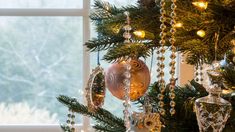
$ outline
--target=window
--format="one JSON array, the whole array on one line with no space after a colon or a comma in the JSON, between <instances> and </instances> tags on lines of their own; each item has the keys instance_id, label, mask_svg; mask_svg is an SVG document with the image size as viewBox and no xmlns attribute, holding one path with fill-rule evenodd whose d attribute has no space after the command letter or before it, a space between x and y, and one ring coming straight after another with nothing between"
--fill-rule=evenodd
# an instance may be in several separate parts
<instances>
[{"instance_id":1,"label":"window","mask_svg":"<svg viewBox=\"0 0 235 132\"><path fill-rule=\"evenodd\" d=\"M60 94L64 94L76 97L83 103L83 87L85 84L85 80L88 76L89 67L89 61L86 61L89 56L82 44L89 39L89 16L88 18L90 4L90 0L8 0L10 1L0 0L0 26L1 30L0 35L0 86L1 93L0 94L0 130L5 132L18 131L30 132L40 128L39 125L54 131L60 130L59 124L66 121L67 108L58 102L55 98ZM87 119L82 116L77 116L77 124L88 124Z\"/></svg>"}]
</instances>

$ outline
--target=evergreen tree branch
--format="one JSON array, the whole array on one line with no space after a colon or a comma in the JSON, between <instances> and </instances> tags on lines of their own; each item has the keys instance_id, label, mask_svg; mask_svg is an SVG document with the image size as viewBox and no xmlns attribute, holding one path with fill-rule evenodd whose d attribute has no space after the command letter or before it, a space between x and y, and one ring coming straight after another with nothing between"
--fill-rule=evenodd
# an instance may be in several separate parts
<instances>
[{"instance_id":1,"label":"evergreen tree branch","mask_svg":"<svg viewBox=\"0 0 235 132\"><path fill-rule=\"evenodd\" d=\"M134 44L130 43L132 44L124 44L116 47L109 50L107 54L104 56L104 60L108 61L110 62L118 60L116 59L125 58L127 56L131 57L132 58L137 58L142 57L146 58L146 57L150 56L151 52L144 44Z\"/></svg>"},{"instance_id":2,"label":"evergreen tree branch","mask_svg":"<svg viewBox=\"0 0 235 132\"><path fill-rule=\"evenodd\" d=\"M222 74L224 81L224 83L228 89L230 89L235 90L235 70L233 68L225 67L224 72L223 70Z\"/></svg>"},{"instance_id":3,"label":"evergreen tree branch","mask_svg":"<svg viewBox=\"0 0 235 132\"><path fill-rule=\"evenodd\" d=\"M85 106L81 104L75 99L68 97L69 96L59 95L61 96L57 97L58 101L65 105L66 106L71 109L75 112L88 116L96 120L98 124L99 124L105 127L124 129L125 129L124 123L122 119L115 116L108 111L104 109L97 109L97 111L93 113L88 110L87 106Z\"/></svg>"}]
</instances>

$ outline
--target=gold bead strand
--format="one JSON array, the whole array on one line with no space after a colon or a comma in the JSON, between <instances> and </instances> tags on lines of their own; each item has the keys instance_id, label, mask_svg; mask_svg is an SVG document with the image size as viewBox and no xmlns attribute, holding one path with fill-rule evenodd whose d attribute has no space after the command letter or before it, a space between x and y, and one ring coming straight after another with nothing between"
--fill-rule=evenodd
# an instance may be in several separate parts
<instances>
[{"instance_id":1,"label":"gold bead strand","mask_svg":"<svg viewBox=\"0 0 235 132\"><path fill-rule=\"evenodd\" d=\"M201 59L199 61L199 83L202 84L203 84L203 63Z\"/></svg>"},{"instance_id":2,"label":"gold bead strand","mask_svg":"<svg viewBox=\"0 0 235 132\"><path fill-rule=\"evenodd\" d=\"M161 0L160 3L161 8L160 11L161 17L160 15L160 20L161 24L160 27L161 31L160 35L161 39L159 42L161 47L160 50L160 63L159 67L160 69L159 76L160 92L158 95L158 100L159 100L158 104L159 112L161 115L165 115L164 103L163 99L164 100L165 87L164 72L165 64L164 66L165 55L164 57L165 51L165 46L164 48L166 41L166 24L165 26L166 19L166 15L165 4L166 6L165 0Z\"/></svg>"},{"instance_id":3,"label":"gold bead strand","mask_svg":"<svg viewBox=\"0 0 235 132\"><path fill-rule=\"evenodd\" d=\"M157 75L157 82L159 82L160 78L160 74L159 74L161 70L160 69L160 47L157 47L156 55L157 61L157 68L156 69L158 70L156 70L158 74Z\"/></svg>"},{"instance_id":4,"label":"gold bead strand","mask_svg":"<svg viewBox=\"0 0 235 132\"><path fill-rule=\"evenodd\" d=\"M194 79L198 84L199 82L199 64L196 64L194 68Z\"/></svg>"},{"instance_id":5,"label":"gold bead strand","mask_svg":"<svg viewBox=\"0 0 235 132\"><path fill-rule=\"evenodd\" d=\"M203 77L204 79L203 74L203 64L201 64L200 69L200 74L199 72L200 76L200 82L202 85L204 80Z\"/></svg>"},{"instance_id":6,"label":"gold bead strand","mask_svg":"<svg viewBox=\"0 0 235 132\"><path fill-rule=\"evenodd\" d=\"M175 26L176 22L176 0L170 0L172 1L171 8L172 11L170 15L171 15L171 23L170 21L171 27L170 31L171 35L171 38L169 40L171 44L171 54L170 56L171 60L170 65L171 69L170 72L171 76L170 81L170 86L169 91L170 89L169 95L170 100L171 98L170 105L171 106L170 113L172 115L174 115L176 111L175 110L175 104L176 104L174 100L175 98L175 73L176 67L175 69L176 60L175 62L176 57L176 53L175 40L175 34L176 30Z\"/></svg>"}]
</instances>

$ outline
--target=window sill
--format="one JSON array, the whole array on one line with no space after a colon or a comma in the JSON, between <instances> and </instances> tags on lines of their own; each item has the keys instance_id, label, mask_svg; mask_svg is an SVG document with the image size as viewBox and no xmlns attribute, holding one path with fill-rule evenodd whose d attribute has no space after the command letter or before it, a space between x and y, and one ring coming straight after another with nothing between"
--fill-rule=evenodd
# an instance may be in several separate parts
<instances>
[{"instance_id":1,"label":"window sill","mask_svg":"<svg viewBox=\"0 0 235 132\"><path fill-rule=\"evenodd\" d=\"M60 126L61 125L54 124L56 125L0 125L0 132L63 132ZM83 132L82 129L82 125L77 125L76 127L76 131L79 132ZM93 130L89 131L92 132L92 131Z\"/></svg>"}]
</instances>

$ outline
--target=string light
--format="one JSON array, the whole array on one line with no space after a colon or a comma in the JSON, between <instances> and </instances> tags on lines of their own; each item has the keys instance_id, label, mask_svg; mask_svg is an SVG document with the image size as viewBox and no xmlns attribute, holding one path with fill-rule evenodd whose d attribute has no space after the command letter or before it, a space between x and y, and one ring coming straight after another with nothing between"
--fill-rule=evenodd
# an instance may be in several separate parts
<instances>
[{"instance_id":1,"label":"string light","mask_svg":"<svg viewBox=\"0 0 235 132\"><path fill-rule=\"evenodd\" d=\"M208 2L201 1L199 2L192 2L193 5L199 8L204 10L207 9L208 5Z\"/></svg>"},{"instance_id":2,"label":"string light","mask_svg":"<svg viewBox=\"0 0 235 132\"><path fill-rule=\"evenodd\" d=\"M140 38L144 38L145 36L145 32L141 30L139 30L137 31L132 32L135 33L133 34Z\"/></svg>"},{"instance_id":3,"label":"string light","mask_svg":"<svg viewBox=\"0 0 235 132\"><path fill-rule=\"evenodd\" d=\"M175 24L174 27L176 28L180 28L184 25L183 24L179 22Z\"/></svg>"},{"instance_id":4,"label":"string light","mask_svg":"<svg viewBox=\"0 0 235 132\"><path fill-rule=\"evenodd\" d=\"M232 90L222 90L222 93L225 94L230 94L234 91Z\"/></svg>"},{"instance_id":5,"label":"string light","mask_svg":"<svg viewBox=\"0 0 235 132\"><path fill-rule=\"evenodd\" d=\"M198 30L197 33L198 36L203 37L206 35L205 31L203 30Z\"/></svg>"}]
</instances>

